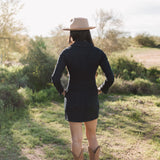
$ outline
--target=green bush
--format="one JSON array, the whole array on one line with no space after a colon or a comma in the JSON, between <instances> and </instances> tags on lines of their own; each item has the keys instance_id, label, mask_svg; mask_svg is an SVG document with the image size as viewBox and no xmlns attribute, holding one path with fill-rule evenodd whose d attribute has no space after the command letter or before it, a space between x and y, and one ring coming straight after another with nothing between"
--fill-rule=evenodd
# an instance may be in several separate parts
<instances>
[{"instance_id":1,"label":"green bush","mask_svg":"<svg viewBox=\"0 0 160 160\"><path fill-rule=\"evenodd\" d=\"M8 85L0 84L0 106L1 110L3 108L5 110L7 110L11 108L14 110L17 108L20 108L25 106L24 103L23 97L17 92L17 90L16 86L11 85L7 84Z\"/></svg>"},{"instance_id":2,"label":"green bush","mask_svg":"<svg viewBox=\"0 0 160 160\"><path fill-rule=\"evenodd\" d=\"M142 34L137 35L135 38L134 38L137 44L145 47L156 47L155 41L154 38L144 33Z\"/></svg>"},{"instance_id":3,"label":"green bush","mask_svg":"<svg viewBox=\"0 0 160 160\"><path fill-rule=\"evenodd\" d=\"M133 81L133 86L132 84L135 93L138 94L151 94L155 91L152 90L152 87L153 83L152 83L148 80L138 78Z\"/></svg>"},{"instance_id":4,"label":"green bush","mask_svg":"<svg viewBox=\"0 0 160 160\"><path fill-rule=\"evenodd\" d=\"M23 75L22 68L23 67L0 67L0 83L5 85L6 84L11 84L15 85L19 88L20 87L24 87L26 86L28 77L25 75Z\"/></svg>"},{"instance_id":5,"label":"green bush","mask_svg":"<svg viewBox=\"0 0 160 160\"><path fill-rule=\"evenodd\" d=\"M6 83L6 80L8 83L9 75L8 77L9 72L6 68L2 67L4 68L0 67L0 83Z\"/></svg>"},{"instance_id":6,"label":"green bush","mask_svg":"<svg viewBox=\"0 0 160 160\"><path fill-rule=\"evenodd\" d=\"M160 94L160 85L157 84L144 79L138 78L133 81L130 81L124 80L120 78L116 78L112 86L109 91L110 93L127 94L138 94L140 95L145 94L143 95L152 94Z\"/></svg>"},{"instance_id":7,"label":"green bush","mask_svg":"<svg viewBox=\"0 0 160 160\"><path fill-rule=\"evenodd\" d=\"M111 93L125 94L129 94L133 92L131 92L132 85L131 81L127 81L120 78L116 78L114 82L109 91Z\"/></svg>"},{"instance_id":8,"label":"green bush","mask_svg":"<svg viewBox=\"0 0 160 160\"><path fill-rule=\"evenodd\" d=\"M28 77L27 86L31 88L34 91L38 91L42 89L46 88L47 84L51 82L51 75L53 71L54 67L56 63L56 60L48 53L47 48L42 38L38 37L34 40L32 40L30 41L29 52L26 58L20 60L25 65L23 69L23 74L27 76L25 77Z\"/></svg>"},{"instance_id":9,"label":"green bush","mask_svg":"<svg viewBox=\"0 0 160 160\"><path fill-rule=\"evenodd\" d=\"M50 101L54 100L52 101L57 101L62 102L63 100L63 96L60 96L58 92L55 87L51 87L51 88L41 90L41 91L33 93L32 97L32 101L35 102L39 102L37 103L43 102Z\"/></svg>"},{"instance_id":10,"label":"green bush","mask_svg":"<svg viewBox=\"0 0 160 160\"><path fill-rule=\"evenodd\" d=\"M153 82L155 82L160 83L160 69L159 71L156 67L152 67L147 70L147 75L148 79L149 79Z\"/></svg>"},{"instance_id":11,"label":"green bush","mask_svg":"<svg viewBox=\"0 0 160 160\"><path fill-rule=\"evenodd\" d=\"M145 78L147 69L140 63L138 63L134 60L131 60L126 57L118 57L113 59L112 59L111 63L111 67L115 76L116 77L123 78L121 79L128 80L134 80L134 79L139 77L140 78Z\"/></svg>"},{"instance_id":12,"label":"green bush","mask_svg":"<svg viewBox=\"0 0 160 160\"><path fill-rule=\"evenodd\" d=\"M47 89L43 89L37 92L34 92L34 94L30 88L20 88L18 91L23 97L25 101L25 103L29 104L30 103L41 103L49 101L53 101L62 102L63 100L63 96L60 96L58 92L55 87L51 86L49 86L51 87Z\"/></svg>"},{"instance_id":13,"label":"green bush","mask_svg":"<svg viewBox=\"0 0 160 160\"><path fill-rule=\"evenodd\" d=\"M160 100L159 102L155 102L155 105L158 107L160 107Z\"/></svg>"}]
</instances>

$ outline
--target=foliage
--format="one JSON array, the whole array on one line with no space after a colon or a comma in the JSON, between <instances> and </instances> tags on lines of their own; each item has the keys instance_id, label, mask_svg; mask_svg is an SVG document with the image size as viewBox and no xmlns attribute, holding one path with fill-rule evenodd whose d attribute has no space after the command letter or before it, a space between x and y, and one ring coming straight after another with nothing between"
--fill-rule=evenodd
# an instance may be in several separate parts
<instances>
[{"instance_id":1,"label":"foliage","mask_svg":"<svg viewBox=\"0 0 160 160\"><path fill-rule=\"evenodd\" d=\"M142 95L153 94L158 94L156 95L160 94L160 85L159 85L156 83L151 82L148 80L143 79L139 78L137 78L133 81L129 81L118 78L116 78L114 84L113 82L113 86L111 87L109 92L111 93L128 94L137 94L141 95L144 94Z\"/></svg>"},{"instance_id":2,"label":"foliage","mask_svg":"<svg viewBox=\"0 0 160 160\"><path fill-rule=\"evenodd\" d=\"M154 41L153 37L150 36L144 33L142 34L137 35L135 38L134 38L137 44L145 47L156 47L155 41Z\"/></svg>"},{"instance_id":3,"label":"foliage","mask_svg":"<svg viewBox=\"0 0 160 160\"><path fill-rule=\"evenodd\" d=\"M35 92L33 93L31 89L26 87L27 88L21 88L17 91L23 96L23 100L24 99L26 104L35 103L42 103L51 101L55 101L62 102L63 100L63 96L60 96L58 92L55 87L54 88L51 84L50 88L39 90L41 91Z\"/></svg>"},{"instance_id":4,"label":"foliage","mask_svg":"<svg viewBox=\"0 0 160 160\"><path fill-rule=\"evenodd\" d=\"M36 38L34 41L33 38L30 42L29 50L28 54L26 58L21 60L23 64L25 64L24 68L23 69L23 73L28 77L28 81L27 85L34 91L34 90L38 91L44 88L46 88L47 84L51 82L51 75L53 71L54 66L56 62L54 58L51 56L50 56L48 52L45 44L43 39L40 37L36 37Z\"/></svg>"},{"instance_id":5,"label":"foliage","mask_svg":"<svg viewBox=\"0 0 160 160\"><path fill-rule=\"evenodd\" d=\"M123 38L126 34L118 29L122 26L122 20L112 11L105 11L101 9L97 11L94 17L95 19L98 36L94 39L95 45L103 50L104 52L109 53L114 52L112 51L117 51L125 49L128 47L128 43L124 43L125 39L122 38L122 36ZM123 43L122 40L122 39L123 39Z\"/></svg>"},{"instance_id":6,"label":"foliage","mask_svg":"<svg viewBox=\"0 0 160 160\"><path fill-rule=\"evenodd\" d=\"M119 77L126 80L134 80L134 79L139 77L141 78L145 78L146 74L146 70L147 71L145 67L140 63L139 63L134 60L130 60L129 58L122 56L124 57L119 57L112 59L111 64L112 69L114 74L115 74L115 77Z\"/></svg>"},{"instance_id":7,"label":"foliage","mask_svg":"<svg viewBox=\"0 0 160 160\"><path fill-rule=\"evenodd\" d=\"M1 10L0 15L0 36L5 36L9 37L16 34L17 33L18 33L25 29L24 28L21 22L16 19L16 16L21 9L22 7L21 1L19 0L1 0L0 3L0 12Z\"/></svg>"},{"instance_id":8,"label":"foliage","mask_svg":"<svg viewBox=\"0 0 160 160\"><path fill-rule=\"evenodd\" d=\"M27 47L29 43L30 38L28 37L30 36L25 35L17 34L11 39L10 44L10 48L11 46L10 51L11 52L17 52L23 56L27 54L28 53L28 49ZM15 61L17 57L12 57L11 53L9 56L10 60L11 58Z\"/></svg>"},{"instance_id":9,"label":"foliage","mask_svg":"<svg viewBox=\"0 0 160 160\"><path fill-rule=\"evenodd\" d=\"M12 56L10 53L11 50L12 52L15 48L15 45L18 50L18 48L22 48L24 49L26 47L19 46L17 42L16 41L18 40L16 34L18 34L25 30L24 26L23 25L20 20L17 19L18 12L21 10L23 5L22 4L20 0L0 0L0 54L2 63L4 63L7 59L7 61L10 60L10 56Z\"/></svg>"},{"instance_id":10,"label":"foliage","mask_svg":"<svg viewBox=\"0 0 160 160\"><path fill-rule=\"evenodd\" d=\"M104 11L103 9L99 9L101 10L98 10L94 16L95 21L98 35L98 37L100 37L104 38L105 34L109 31L108 30L112 29L116 29L118 28L122 25L122 21L118 16L117 17L113 11Z\"/></svg>"},{"instance_id":11,"label":"foliage","mask_svg":"<svg viewBox=\"0 0 160 160\"><path fill-rule=\"evenodd\" d=\"M124 33L116 30L109 30L106 34L104 38L100 37L96 37L94 40L96 46L100 48L107 54L109 54L113 52L127 49L129 45L126 40L127 39L123 38Z\"/></svg>"},{"instance_id":12,"label":"foliage","mask_svg":"<svg viewBox=\"0 0 160 160\"><path fill-rule=\"evenodd\" d=\"M132 86L132 92L136 94L142 94L140 95L145 94L143 95L147 94L151 94L154 93L155 89L152 88L154 88L154 84L152 83L148 80L143 79L139 78L138 78L134 80Z\"/></svg>"},{"instance_id":13,"label":"foliage","mask_svg":"<svg viewBox=\"0 0 160 160\"><path fill-rule=\"evenodd\" d=\"M62 32L62 28L65 28L61 25L59 25L59 26L55 28L55 29L51 31L51 38L45 40L46 44L49 44L50 53L57 55L59 55L62 51L63 50L67 47L69 42L69 37L68 39L69 35L66 33L68 32Z\"/></svg>"},{"instance_id":14,"label":"foliage","mask_svg":"<svg viewBox=\"0 0 160 160\"><path fill-rule=\"evenodd\" d=\"M0 84L0 108L6 110L7 110L11 108L14 110L16 109L14 108L19 108L24 107L24 102L22 96L17 92L17 88L13 85L7 84L3 85L5 84Z\"/></svg>"},{"instance_id":15,"label":"foliage","mask_svg":"<svg viewBox=\"0 0 160 160\"><path fill-rule=\"evenodd\" d=\"M147 76L151 81L155 82L160 83L160 69L159 71L156 67L152 67L148 69L147 72Z\"/></svg>"},{"instance_id":16,"label":"foliage","mask_svg":"<svg viewBox=\"0 0 160 160\"><path fill-rule=\"evenodd\" d=\"M17 88L21 87L25 87L27 83L28 77L25 76L27 75L23 75L22 68L23 67L0 67L0 83L4 85L9 84L15 85Z\"/></svg>"}]
</instances>

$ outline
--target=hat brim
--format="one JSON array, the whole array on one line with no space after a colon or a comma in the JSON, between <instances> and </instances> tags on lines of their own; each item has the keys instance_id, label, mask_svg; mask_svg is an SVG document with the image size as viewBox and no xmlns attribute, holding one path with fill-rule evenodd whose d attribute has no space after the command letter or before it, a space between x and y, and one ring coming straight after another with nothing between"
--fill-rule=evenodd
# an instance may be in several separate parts
<instances>
[{"instance_id":1,"label":"hat brim","mask_svg":"<svg viewBox=\"0 0 160 160\"><path fill-rule=\"evenodd\" d=\"M63 30L68 31L75 31L84 30L88 30L96 28L97 27L94 27L90 26L92 27L82 28L63 28Z\"/></svg>"}]
</instances>

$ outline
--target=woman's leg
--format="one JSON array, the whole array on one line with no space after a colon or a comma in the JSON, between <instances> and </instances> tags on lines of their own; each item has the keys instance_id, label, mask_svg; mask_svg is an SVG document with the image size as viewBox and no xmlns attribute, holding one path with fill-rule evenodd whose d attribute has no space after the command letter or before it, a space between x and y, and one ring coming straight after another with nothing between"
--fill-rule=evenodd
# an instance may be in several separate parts
<instances>
[{"instance_id":1,"label":"woman's leg","mask_svg":"<svg viewBox=\"0 0 160 160\"><path fill-rule=\"evenodd\" d=\"M96 133L97 119L91 121L85 122L86 131L86 135L89 143L89 149L90 147L93 151L97 149L96 148L98 147L97 137L96 139Z\"/></svg>"},{"instance_id":2,"label":"woman's leg","mask_svg":"<svg viewBox=\"0 0 160 160\"><path fill-rule=\"evenodd\" d=\"M70 126L70 128L72 139L72 151L74 154L75 155L78 157L80 155L82 148L82 136L83 138L82 133L82 123L80 122L69 122Z\"/></svg>"}]
</instances>

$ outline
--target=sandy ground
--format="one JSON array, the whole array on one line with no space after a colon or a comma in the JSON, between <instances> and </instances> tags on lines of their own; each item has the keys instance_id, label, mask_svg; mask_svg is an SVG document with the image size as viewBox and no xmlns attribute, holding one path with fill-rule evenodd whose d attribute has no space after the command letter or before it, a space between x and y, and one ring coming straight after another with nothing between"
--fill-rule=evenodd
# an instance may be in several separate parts
<instances>
[{"instance_id":1,"label":"sandy ground","mask_svg":"<svg viewBox=\"0 0 160 160\"><path fill-rule=\"evenodd\" d=\"M133 57L137 62L140 62L145 65L145 67L149 68L150 67L155 66L159 68L160 68L160 49L152 49L150 50L145 51L138 53L134 54Z\"/></svg>"}]
</instances>

